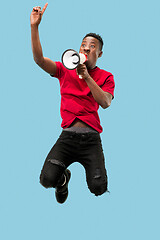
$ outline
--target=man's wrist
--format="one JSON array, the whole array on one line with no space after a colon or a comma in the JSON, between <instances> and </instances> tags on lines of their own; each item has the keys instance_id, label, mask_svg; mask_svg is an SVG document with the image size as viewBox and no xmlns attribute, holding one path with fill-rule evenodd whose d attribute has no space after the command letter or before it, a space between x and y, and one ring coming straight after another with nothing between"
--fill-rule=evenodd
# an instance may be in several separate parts
<instances>
[{"instance_id":1,"label":"man's wrist","mask_svg":"<svg viewBox=\"0 0 160 240\"><path fill-rule=\"evenodd\" d=\"M92 80L92 77L88 74L84 79L86 82Z\"/></svg>"},{"instance_id":2,"label":"man's wrist","mask_svg":"<svg viewBox=\"0 0 160 240\"><path fill-rule=\"evenodd\" d=\"M36 29L37 30L39 25L35 24L31 24L31 29L34 29L32 30Z\"/></svg>"}]
</instances>

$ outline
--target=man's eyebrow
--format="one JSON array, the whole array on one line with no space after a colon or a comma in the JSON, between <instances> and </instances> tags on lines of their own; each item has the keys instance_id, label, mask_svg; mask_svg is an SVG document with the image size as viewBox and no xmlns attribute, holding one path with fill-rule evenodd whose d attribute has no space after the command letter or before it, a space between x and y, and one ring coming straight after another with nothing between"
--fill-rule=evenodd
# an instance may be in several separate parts
<instances>
[{"instance_id":1,"label":"man's eyebrow","mask_svg":"<svg viewBox=\"0 0 160 240\"><path fill-rule=\"evenodd\" d=\"M92 43L96 44L96 42L94 41L89 42ZM82 43L84 42L88 42L85 40L83 40Z\"/></svg>"}]
</instances>

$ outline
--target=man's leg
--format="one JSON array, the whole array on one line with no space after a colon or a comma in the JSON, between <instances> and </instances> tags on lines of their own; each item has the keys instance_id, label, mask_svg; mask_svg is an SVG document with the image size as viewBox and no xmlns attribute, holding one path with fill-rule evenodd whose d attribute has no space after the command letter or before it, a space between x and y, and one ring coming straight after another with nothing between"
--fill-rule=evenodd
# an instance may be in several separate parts
<instances>
[{"instance_id":1,"label":"man's leg","mask_svg":"<svg viewBox=\"0 0 160 240\"><path fill-rule=\"evenodd\" d=\"M56 188L56 198L59 203L63 203L67 198L68 194L68 183L70 179L71 175L70 171L66 168L71 164L70 158L72 158L68 154L69 147L67 145L67 149L66 146L67 139L64 132L63 134L61 134L59 138L49 153L46 159L41 172L40 177L40 183L46 188L52 188L50 187Z\"/></svg>"},{"instance_id":2,"label":"man's leg","mask_svg":"<svg viewBox=\"0 0 160 240\"><path fill-rule=\"evenodd\" d=\"M86 139L86 144L87 148L83 150L82 151L82 156L80 162L84 167L86 171L86 178L88 186L88 187L92 193L94 193L96 196L101 195L105 192L108 191L108 183L107 172L106 172L104 156L101 142L100 135L98 134L90 134L87 140Z\"/></svg>"},{"instance_id":3,"label":"man's leg","mask_svg":"<svg viewBox=\"0 0 160 240\"><path fill-rule=\"evenodd\" d=\"M101 195L107 191L108 191L108 180L106 170L102 165L100 166L95 166L95 163L94 166L88 166L86 169L86 178L88 186L89 190L90 188L91 193L95 194L97 196Z\"/></svg>"},{"instance_id":4,"label":"man's leg","mask_svg":"<svg viewBox=\"0 0 160 240\"><path fill-rule=\"evenodd\" d=\"M62 177L63 179L63 175L65 168L59 164L57 164L58 162L58 160L56 164L52 162L52 159L46 159L46 160L43 166L40 176L40 183L46 188L51 188L51 187L55 188L60 180Z\"/></svg>"},{"instance_id":5,"label":"man's leg","mask_svg":"<svg viewBox=\"0 0 160 240\"><path fill-rule=\"evenodd\" d=\"M49 188L52 187L56 189L55 193L57 201L60 203L64 203L66 200L68 196L68 183L70 179L71 175L71 172L67 169L65 169L56 163L57 164L52 163L51 161L47 161L44 165L40 176L40 182L45 188Z\"/></svg>"}]
</instances>

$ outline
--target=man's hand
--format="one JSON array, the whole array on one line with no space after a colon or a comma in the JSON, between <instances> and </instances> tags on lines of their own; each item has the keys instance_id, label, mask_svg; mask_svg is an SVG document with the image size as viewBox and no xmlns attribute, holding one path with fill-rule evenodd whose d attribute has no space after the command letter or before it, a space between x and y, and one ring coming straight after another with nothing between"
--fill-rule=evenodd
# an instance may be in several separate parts
<instances>
[{"instance_id":1,"label":"man's hand","mask_svg":"<svg viewBox=\"0 0 160 240\"><path fill-rule=\"evenodd\" d=\"M42 16L46 9L48 5L48 3L46 3L43 8L41 12L41 8L40 6L34 7L30 16L30 22L33 27L33 25L38 26L40 24L42 17Z\"/></svg>"},{"instance_id":2,"label":"man's hand","mask_svg":"<svg viewBox=\"0 0 160 240\"><path fill-rule=\"evenodd\" d=\"M77 74L81 76L84 80L87 80L90 76L88 72L87 68L85 64L79 64L77 68Z\"/></svg>"}]
</instances>

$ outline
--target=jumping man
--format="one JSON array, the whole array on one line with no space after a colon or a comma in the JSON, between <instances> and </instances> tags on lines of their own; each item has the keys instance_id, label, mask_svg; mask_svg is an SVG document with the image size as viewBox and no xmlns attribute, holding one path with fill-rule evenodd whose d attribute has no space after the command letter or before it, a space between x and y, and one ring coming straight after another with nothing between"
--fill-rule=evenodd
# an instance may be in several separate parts
<instances>
[{"instance_id":1,"label":"jumping man","mask_svg":"<svg viewBox=\"0 0 160 240\"><path fill-rule=\"evenodd\" d=\"M30 18L31 28L31 39L33 55L35 62L45 71L53 77L58 79L60 84L61 102L61 109L62 124L61 122L62 131L58 139L50 151L44 163L40 176L40 183L46 188L55 188L55 192L56 198L59 203L64 203L68 196L68 184L71 176L71 172L68 168L72 163L77 162L81 163L84 166L86 174L86 180L90 191L97 196L101 195L107 191L108 191L108 180L100 134L103 130L100 121L98 113L99 105L104 109L109 107L114 96L114 91L115 85L113 75L109 72L103 70L96 66L96 62L102 55L103 40L100 35L93 33L87 34L82 40L79 52L85 53L87 60L84 64L80 64L77 69L71 70L66 69L61 62L55 62L48 58L43 56L42 48L40 41L38 28L48 4L47 2L42 10L39 6L33 8ZM81 75L82 79L78 77Z\"/></svg>"}]
</instances>

